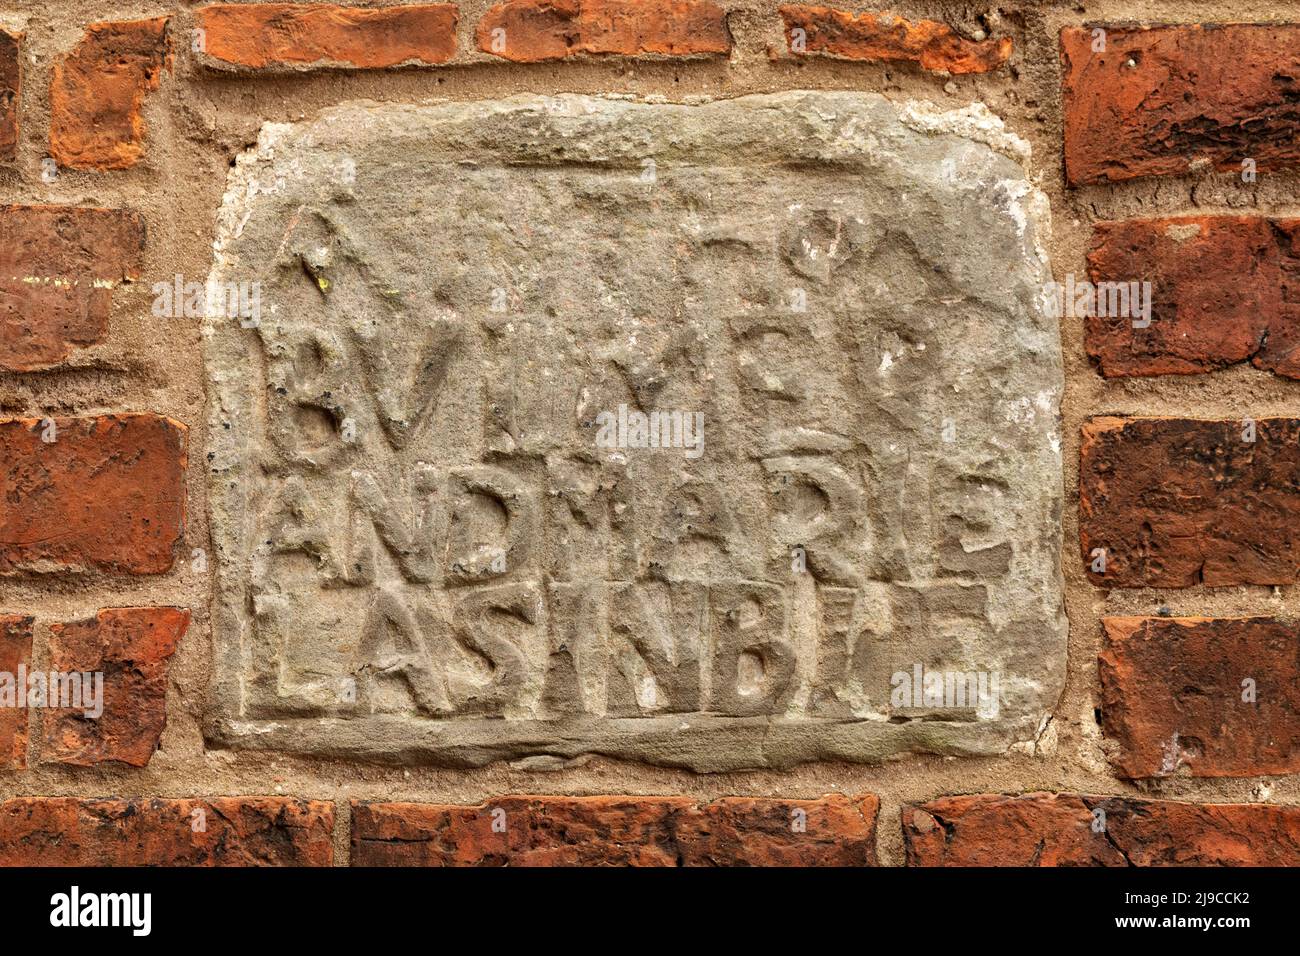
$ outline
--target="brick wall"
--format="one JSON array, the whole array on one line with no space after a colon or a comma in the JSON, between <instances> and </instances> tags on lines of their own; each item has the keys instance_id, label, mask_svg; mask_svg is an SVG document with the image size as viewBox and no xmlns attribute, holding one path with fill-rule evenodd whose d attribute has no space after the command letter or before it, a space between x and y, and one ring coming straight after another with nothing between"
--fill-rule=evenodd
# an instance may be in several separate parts
<instances>
[{"instance_id":1,"label":"brick wall","mask_svg":"<svg viewBox=\"0 0 1300 956\"><path fill-rule=\"evenodd\" d=\"M1300 11L1283 3L1166 3L1157 23L1123 2L815 6L738 0L534 0L396 5L55 2L0 4L0 669L103 671L103 714L92 722L59 708L0 707L0 861L6 864L378 865L577 864L1069 865L1300 864L1300 613L1294 609L1300 564L1300 371L1300 97ZM806 88L867 90L954 107L981 100L1028 143L1055 222L1050 254L1057 282L1149 282L1149 316L1061 315L1065 367L1063 548L1070 633L1066 691L1036 740L994 757L911 756L879 765L815 763L779 770L702 774L600 758L455 768L340 761L216 747L206 739L206 696L213 674L212 567L205 484L209 442L199 321L155 314L152 284L206 275L227 169L265 121L292 121L344 100L488 99L520 92L614 92L679 100Z\"/></svg>"}]
</instances>

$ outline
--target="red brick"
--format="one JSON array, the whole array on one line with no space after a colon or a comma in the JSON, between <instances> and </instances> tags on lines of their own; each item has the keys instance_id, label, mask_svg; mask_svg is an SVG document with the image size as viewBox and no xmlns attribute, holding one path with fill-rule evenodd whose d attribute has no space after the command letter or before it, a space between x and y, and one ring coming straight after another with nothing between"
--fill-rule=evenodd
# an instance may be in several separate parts
<instances>
[{"instance_id":1,"label":"red brick","mask_svg":"<svg viewBox=\"0 0 1300 956\"><path fill-rule=\"evenodd\" d=\"M1017 796L990 794L948 797L902 811L902 823L908 865L916 866L1300 866L1300 807L1247 804L1199 804L1075 794L1034 793Z\"/></svg>"},{"instance_id":2,"label":"red brick","mask_svg":"<svg viewBox=\"0 0 1300 956\"><path fill-rule=\"evenodd\" d=\"M60 166L88 170L125 169L135 165L143 157L146 127L141 110L145 94L158 88L164 69L171 70L172 58L167 17L146 20L92 23L77 48L54 67L50 106L50 153Z\"/></svg>"},{"instance_id":3,"label":"red brick","mask_svg":"<svg viewBox=\"0 0 1300 956\"><path fill-rule=\"evenodd\" d=\"M190 622L189 610L155 607L100 610L96 618L51 626L50 669L65 674L103 674L102 712L97 718L84 716L89 706L84 696L82 707L59 708L52 690L44 716L40 760L85 766L113 760L139 767L147 764L157 747L166 724L167 666Z\"/></svg>"},{"instance_id":4,"label":"red brick","mask_svg":"<svg viewBox=\"0 0 1300 956\"><path fill-rule=\"evenodd\" d=\"M197 25L203 32L204 53L210 66L228 65L256 69L302 69L322 67L383 68L409 64L441 64L455 56L458 9L455 4L435 4L366 9L320 4L219 4L199 9Z\"/></svg>"},{"instance_id":5,"label":"red brick","mask_svg":"<svg viewBox=\"0 0 1300 956\"><path fill-rule=\"evenodd\" d=\"M784 22L788 49L797 55L820 54L851 60L911 62L929 70L960 74L989 72L1003 66L1012 54L1013 43L1010 38L970 40L960 36L945 23L931 20L909 21L887 13L854 13L822 6L786 5L778 9ZM803 50L797 49L794 30L803 30Z\"/></svg>"},{"instance_id":6,"label":"red brick","mask_svg":"<svg viewBox=\"0 0 1300 956\"><path fill-rule=\"evenodd\" d=\"M17 676L20 667L29 667L31 662L33 618L14 615L0 615L0 672L13 682L13 695L10 699L0 691L0 769L25 769L28 735L28 713L25 693L20 693Z\"/></svg>"},{"instance_id":7,"label":"red brick","mask_svg":"<svg viewBox=\"0 0 1300 956\"><path fill-rule=\"evenodd\" d=\"M875 865L875 825L880 804L874 795L857 796L831 795L814 800L799 800L727 797L693 809L677 822L676 837L684 866L856 866ZM806 827L802 833L792 829L795 821Z\"/></svg>"},{"instance_id":8,"label":"red brick","mask_svg":"<svg viewBox=\"0 0 1300 956\"><path fill-rule=\"evenodd\" d=\"M1134 779L1180 774L1207 777L1295 773L1300 770L1300 639L1296 626L1267 618L1234 619L1114 617L1102 620L1106 641L1099 657L1103 731L1120 746L1112 761L1121 774Z\"/></svg>"},{"instance_id":9,"label":"red brick","mask_svg":"<svg viewBox=\"0 0 1300 956\"><path fill-rule=\"evenodd\" d=\"M1181 173L1207 166L1239 172L1243 158L1254 159L1260 172L1300 165L1300 139L1295 135L1300 116L1300 25L1186 24L1148 27L1100 26L1106 31L1105 52L1092 52L1094 26L1064 28L1059 36L1064 69L1065 161L1068 181L1075 185Z\"/></svg>"},{"instance_id":10,"label":"red brick","mask_svg":"<svg viewBox=\"0 0 1300 956\"><path fill-rule=\"evenodd\" d=\"M1212 421L1164 418L1130 419L1101 416L1083 426L1079 485L1081 551L1090 581L1103 587L1172 587L1288 584L1300 576L1300 420L1277 418L1254 422L1255 442L1244 441L1249 428L1240 420ZM1094 549L1105 549L1105 573L1092 571Z\"/></svg>"},{"instance_id":11,"label":"red brick","mask_svg":"<svg viewBox=\"0 0 1300 956\"><path fill-rule=\"evenodd\" d=\"M354 803L352 810L352 865L449 866L507 865L526 866L624 865L643 866L709 866L784 865L858 866L875 864L876 797L832 795L813 800L726 798L703 804L686 797L599 796L595 797L507 796L474 807L401 803ZM505 832L493 832L493 822L504 819Z\"/></svg>"},{"instance_id":12,"label":"red brick","mask_svg":"<svg viewBox=\"0 0 1300 956\"><path fill-rule=\"evenodd\" d=\"M22 34L12 35L0 29L0 162L12 162L15 158L19 132L19 114L21 83L20 43Z\"/></svg>"},{"instance_id":13,"label":"red brick","mask_svg":"<svg viewBox=\"0 0 1300 956\"><path fill-rule=\"evenodd\" d=\"M54 366L66 359L75 347L98 343L107 332L112 290L117 284L138 278L142 265L146 229L139 215L130 211L66 206L0 206L0 303L0 368L13 371L30 371Z\"/></svg>"},{"instance_id":14,"label":"red brick","mask_svg":"<svg viewBox=\"0 0 1300 956\"><path fill-rule=\"evenodd\" d=\"M101 570L155 575L169 571L184 525L186 446L187 428L173 420L150 414L120 414L53 420L55 441L46 444L41 419L0 420L0 498L7 506L0 513L0 573Z\"/></svg>"},{"instance_id":15,"label":"red brick","mask_svg":"<svg viewBox=\"0 0 1300 956\"><path fill-rule=\"evenodd\" d=\"M582 54L600 55L685 57L728 54L732 45L723 8L706 0L514 0L491 7L477 25L476 36L479 49L516 62L535 62L564 59ZM503 44L494 50L493 30L504 29Z\"/></svg>"},{"instance_id":16,"label":"red brick","mask_svg":"<svg viewBox=\"0 0 1300 956\"><path fill-rule=\"evenodd\" d=\"M1124 855L1101 834L1094 832L1091 805L1081 796L1070 794L1032 794L1024 796L984 795L946 797L917 807L903 807L902 824L908 866L1000 866L1125 865Z\"/></svg>"},{"instance_id":17,"label":"red brick","mask_svg":"<svg viewBox=\"0 0 1300 956\"><path fill-rule=\"evenodd\" d=\"M1104 376L1122 376L1203 373L1244 361L1284 376L1300 379L1300 221L1227 216L1108 222L1096 225L1088 260L1092 282L1151 282L1152 318L1148 328L1134 329L1132 316L1093 316L1086 319L1086 347Z\"/></svg>"},{"instance_id":18,"label":"red brick","mask_svg":"<svg viewBox=\"0 0 1300 956\"><path fill-rule=\"evenodd\" d=\"M0 802L0 866L332 866L333 805L326 802L276 797L242 797L171 799L94 799L27 797Z\"/></svg>"}]
</instances>

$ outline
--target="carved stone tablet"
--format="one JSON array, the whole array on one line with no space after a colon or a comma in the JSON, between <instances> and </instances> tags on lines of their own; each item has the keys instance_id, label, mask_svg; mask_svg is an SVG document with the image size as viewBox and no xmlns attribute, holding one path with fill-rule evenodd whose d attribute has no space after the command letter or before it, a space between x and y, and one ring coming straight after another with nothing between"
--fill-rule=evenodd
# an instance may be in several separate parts
<instances>
[{"instance_id":1,"label":"carved stone tablet","mask_svg":"<svg viewBox=\"0 0 1300 956\"><path fill-rule=\"evenodd\" d=\"M569 96L427 106L346 104L298 125L270 125L236 167L221 211L206 338L210 396L210 508L219 572L210 737L215 744L466 766L507 758L550 761L595 753L705 770L787 765L811 759L877 760L900 751L990 754L1035 737L1063 687L1066 633L1059 564L1062 477L1057 413L1062 380L1057 326L1044 309L1046 202L1025 175L1026 147L980 106L950 114L861 93L786 93L691 106Z\"/></svg>"}]
</instances>

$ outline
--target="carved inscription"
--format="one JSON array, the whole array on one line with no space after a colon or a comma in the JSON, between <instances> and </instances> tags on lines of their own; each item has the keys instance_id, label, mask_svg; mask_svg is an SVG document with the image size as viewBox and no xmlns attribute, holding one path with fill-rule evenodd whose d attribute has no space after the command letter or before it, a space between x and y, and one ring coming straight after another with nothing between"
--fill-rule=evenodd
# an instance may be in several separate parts
<instances>
[{"instance_id":1,"label":"carved inscription","mask_svg":"<svg viewBox=\"0 0 1300 956\"><path fill-rule=\"evenodd\" d=\"M901 750L993 753L1033 736L1060 691L1065 653L1059 574L1059 350L1055 325L1040 310L1042 208L1010 141L984 113L938 115L859 94L783 94L698 106L647 105L577 97L424 107L342 106L309 123L271 127L237 165L220 217L215 282L260 282L261 315L208 320L207 357L212 389L210 499L220 587L213 621L217 656L209 737L230 745L469 765L505 758L561 759L591 752L711 770L831 759L873 760ZM956 705L910 689L916 671L994 674L996 690Z\"/></svg>"}]
</instances>

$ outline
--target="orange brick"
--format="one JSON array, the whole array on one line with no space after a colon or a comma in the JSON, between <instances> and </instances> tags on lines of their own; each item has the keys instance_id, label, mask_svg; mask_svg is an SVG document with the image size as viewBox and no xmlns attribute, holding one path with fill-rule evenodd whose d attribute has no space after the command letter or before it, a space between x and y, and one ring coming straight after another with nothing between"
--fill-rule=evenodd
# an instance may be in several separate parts
<instances>
[{"instance_id":1,"label":"orange brick","mask_svg":"<svg viewBox=\"0 0 1300 956\"><path fill-rule=\"evenodd\" d=\"M908 865L919 866L1300 866L1300 807L1253 804L1198 804L1064 793L1033 793L1017 796L986 794L947 797L903 810L902 823Z\"/></svg>"},{"instance_id":2,"label":"orange brick","mask_svg":"<svg viewBox=\"0 0 1300 956\"><path fill-rule=\"evenodd\" d=\"M167 666L190 622L190 611L173 608L123 608L102 610L93 619L51 626L50 668L62 674L102 675L102 713L88 718L85 695L81 707L58 708L51 690L49 708L44 714L40 760L86 766L115 760L137 767L146 765L157 748L166 720Z\"/></svg>"},{"instance_id":3,"label":"orange brick","mask_svg":"<svg viewBox=\"0 0 1300 956\"><path fill-rule=\"evenodd\" d=\"M92 24L75 50L55 66L50 98L50 153L60 166L86 170L112 170L132 167L143 157L146 129L141 107L146 93L158 88L164 68L170 70L172 61L167 18Z\"/></svg>"},{"instance_id":4,"label":"orange brick","mask_svg":"<svg viewBox=\"0 0 1300 956\"><path fill-rule=\"evenodd\" d=\"M784 23L788 49L797 56L819 54L848 60L912 62L928 70L960 74L989 72L1003 66L1012 54L1013 42L1010 38L971 40L960 36L945 23L929 20L909 21L889 14L869 12L858 14L822 6L787 5L778 8Z\"/></svg>"},{"instance_id":5,"label":"orange brick","mask_svg":"<svg viewBox=\"0 0 1300 956\"><path fill-rule=\"evenodd\" d=\"M455 56L458 9L455 4L410 5L368 9L320 4L265 4L220 4L198 10L198 27L203 30L203 51L208 64L260 69L304 69L320 67L381 68L405 65L437 65Z\"/></svg>"},{"instance_id":6,"label":"orange brick","mask_svg":"<svg viewBox=\"0 0 1300 956\"><path fill-rule=\"evenodd\" d=\"M511 61L527 63L566 59L581 55L598 55L683 57L728 54L732 44L723 9L707 0L512 0L492 7L479 22L475 35L479 49Z\"/></svg>"},{"instance_id":7,"label":"orange brick","mask_svg":"<svg viewBox=\"0 0 1300 956\"><path fill-rule=\"evenodd\" d=\"M1079 483L1081 556L1093 584L1104 587L1171 587L1289 584L1300 578L1300 419L1272 418L1256 421L1099 417L1083 425ZM1100 570L1099 552L1104 552L1104 570Z\"/></svg>"},{"instance_id":8,"label":"orange brick","mask_svg":"<svg viewBox=\"0 0 1300 956\"><path fill-rule=\"evenodd\" d=\"M0 206L0 312L0 368L15 371L29 371L51 367L64 361L76 347L99 343L107 332L112 290L123 281L138 279L142 265L146 231L139 214L123 210L47 205L33 206Z\"/></svg>"},{"instance_id":9,"label":"orange brick","mask_svg":"<svg viewBox=\"0 0 1300 956\"><path fill-rule=\"evenodd\" d=\"M1112 760L1120 773L1129 778L1151 778L1176 774L1206 777L1300 773L1300 680L1300 628L1271 618L1208 619L1204 618L1115 617L1102 619L1106 640L1099 657L1102 728L1119 747Z\"/></svg>"},{"instance_id":10,"label":"orange brick","mask_svg":"<svg viewBox=\"0 0 1300 956\"><path fill-rule=\"evenodd\" d=\"M1289 378L1300 378L1300 220L1226 216L1206 216L1098 223L1088 255L1089 277L1094 283L1150 282L1151 306L1150 323L1135 329L1133 316L1100 309L1086 319L1086 346L1105 376L1198 374L1243 361Z\"/></svg>"},{"instance_id":11,"label":"orange brick","mask_svg":"<svg viewBox=\"0 0 1300 956\"><path fill-rule=\"evenodd\" d=\"M98 570L157 575L170 569L183 529L185 505L186 427L172 420L151 414L119 414L55 420L15 419L0 421L0 498L7 506L0 513L0 573Z\"/></svg>"},{"instance_id":12,"label":"orange brick","mask_svg":"<svg viewBox=\"0 0 1300 956\"><path fill-rule=\"evenodd\" d=\"M20 35L12 35L0 29L0 162L11 162L15 159L19 130L19 112L21 85Z\"/></svg>"},{"instance_id":13,"label":"orange brick","mask_svg":"<svg viewBox=\"0 0 1300 956\"><path fill-rule=\"evenodd\" d=\"M1089 26L1064 28L1059 38L1063 63L1064 151L1068 182L1079 185L1189 172L1204 165L1240 171L1242 159L1253 158L1259 171L1300 166L1300 137L1296 137L1296 77L1300 75L1300 24L1181 24L1146 27ZM1104 49L1100 49L1094 30L1104 30Z\"/></svg>"},{"instance_id":14,"label":"orange brick","mask_svg":"<svg viewBox=\"0 0 1300 956\"><path fill-rule=\"evenodd\" d=\"M175 799L82 799L67 797L21 797L0 803L0 866L332 866L333 807L330 803L279 797L242 797Z\"/></svg>"},{"instance_id":15,"label":"orange brick","mask_svg":"<svg viewBox=\"0 0 1300 956\"><path fill-rule=\"evenodd\" d=\"M354 803L352 810L352 865L447 866L513 865L532 866L630 865L635 866L707 866L784 865L857 866L874 864L877 797L832 795L813 800L798 800L733 797L702 804L689 797L627 796L505 796L478 806L432 805L405 803Z\"/></svg>"},{"instance_id":16,"label":"orange brick","mask_svg":"<svg viewBox=\"0 0 1300 956\"><path fill-rule=\"evenodd\" d=\"M33 617L0 614L0 673L7 675L13 682L13 700L0 700L0 767L7 769L25 769L28 735L28 713L25 695L18 696L25 689L18 686L17 677L20 667L29 667L31 662Z\"/></svg>"}]
</instances>

